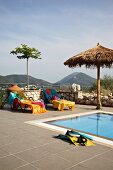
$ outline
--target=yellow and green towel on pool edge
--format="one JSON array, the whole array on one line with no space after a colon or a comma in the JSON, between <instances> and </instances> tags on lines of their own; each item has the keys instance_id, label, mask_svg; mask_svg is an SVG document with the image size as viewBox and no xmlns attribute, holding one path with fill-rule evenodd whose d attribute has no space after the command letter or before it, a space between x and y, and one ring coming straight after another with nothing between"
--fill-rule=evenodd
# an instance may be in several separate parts
<instances>
[{"instance_id":1,"label":"yellow and green towel on pool edge","mask_svg":"<svg viewBox=\"0 0 113 170\"><path fill-rule=\"evenodd\" d=\"M88 135L83 134L79 132L71 130L67 130L67 131L65 135L60 135L58 136L60 139L67 140L77 146L95 146L94 142L92 141L93 139Z\"/></svg>"}]
</instances>

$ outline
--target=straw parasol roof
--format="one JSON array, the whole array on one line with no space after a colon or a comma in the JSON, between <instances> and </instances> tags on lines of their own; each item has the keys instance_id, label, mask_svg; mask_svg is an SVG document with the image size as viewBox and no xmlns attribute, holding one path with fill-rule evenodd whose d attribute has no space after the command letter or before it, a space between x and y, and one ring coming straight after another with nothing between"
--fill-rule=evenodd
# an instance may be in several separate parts
<instances>
[{"instance_id":1,"label":"straw parasol roof","mask_svg":"<svg viewBox=\"0 0 113 170\"><path fill-rule=\"evenodd\" d=\"M97 42L97 46L93 48L89 49L88 50L74 56L70 58L66 61L65 60L64 65L68 65L71 68L78 66L80 66L80 67L85 64L86 68L94 67L92 68L97 67L97 109L100 109L101 102L100 101L100 67L105 67L110 68L112 66L113 60L113 50L102 46L98 43Z\"/></svg>"},{"instance_id":2,"label":"straw parasol roof","mask_svg":"<svg viewBox=\"0 0 113 170\"><path fill-rule=\"evenodd\" d=\"M98 64L102 67L106 67L110 68L113 62L113 50L108 48L106 48L102 46L98 43L97 46L88 50L74 56L70 58L65 62L64 61L64 65L68 65L70 67L74 67L79 66L81 67L82 65L86 65L86 67L97 67L97 63Z\"/></svg>"},{"instance_id":3,"label":"straw parasol roof","mask_svg":"<svg viewBox=\"0 0 113 170\"><path fill-rule=\"evenodd\" d=\"M14 85L10 85L12 86L7 89L9 91L22 91L22 89L15 84L12 84Z\"/></svg>"}]
</instances>

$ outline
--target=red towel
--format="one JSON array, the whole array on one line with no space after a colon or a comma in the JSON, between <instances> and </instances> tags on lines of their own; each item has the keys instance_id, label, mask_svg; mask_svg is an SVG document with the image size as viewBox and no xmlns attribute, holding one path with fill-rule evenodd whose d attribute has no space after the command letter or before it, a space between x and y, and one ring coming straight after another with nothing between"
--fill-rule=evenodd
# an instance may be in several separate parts
<instances>
[{"instance_id":1,"label":"red towel","mask_svg":"<svg viewBox=\"0 0 113 170\"><path fill-rule=\"evenodd\" d=\"M49 96L51 94L51 90L50 89L46 89L46 92Z\"/></svg>"},{"instance_id":2,"label":"red towel","mask_svg":"<svg viewBox=\"0 0 113 170\"><path fill-rule=\"evenodd\" d=\"M40 105L40 106L44 108L45 106L43 102L32 102L32 104Z\"/></svg>"}]
</instances>

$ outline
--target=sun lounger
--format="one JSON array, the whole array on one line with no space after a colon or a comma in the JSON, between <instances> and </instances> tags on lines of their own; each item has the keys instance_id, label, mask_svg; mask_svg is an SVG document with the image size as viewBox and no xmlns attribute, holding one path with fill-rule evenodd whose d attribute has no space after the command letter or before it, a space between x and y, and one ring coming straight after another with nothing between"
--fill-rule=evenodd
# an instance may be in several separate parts
<instances>
[{"instance_id":1,"label":"sun lounger","mask_svg":"<svg viewBox=\"0 0 113 170\"><path fill-rule=\"evenodd\" d=\"M55 89L45 89L44 91L43 89L43 94L44 102L45 104L52 103L52 100L56 100L60 99L60 98Z\"/></svg>"},{"instance_id":2,"label":"sun lounger","mask_svg":"<svg viewBox=\"0 0 113 170\"><path fill-rule=\"evenodd\" d=\"M45 89L47 90L43 90L44 100L45 104L51 103L53 106L53 108L56 108L60 111L64 110L66 108L73 110L74 110L75 106L75 102L73 102L66 100L60 99L60 98L55 89Z\"/></svg>"},{"instance_id":3,"label":"sun lounger","mask_svg":"<svg viewBox=\"0 0 113 170\"><path fill-rule=\"evenodd\" d=\"M73 110L74 110L75 106L75 102L73 102L66 100L54 100L52 101L53 105L53 108L56 108L60 111L64 110L66 108Z\"/></svg>"},{"instance_id":4,"label":"sun lounger","mask_svg":"<svg viewBox=\"0 0 113 170\"><path fill-rule=\"evenodd\" d=\"M46 112L46 110L44 104L41 102L35 102L31 103L33 102L29 100L21 100L21 104L20 104L22 109L25 110L27 108L29 108L32 112L34 114L42 113Z\"/></svg>"},{"instance_id":5,"label":"sun lounger","mask_svg":"<svg viewBox=\"0 0 113 170\"><path fill-rule=\"evenodd\" d=\"M18 94L14 93L11 92L8 98L8 102L11 106L11 109L15 110L19 110L19 109L23 111L28 110L26 109L30 109L31 110L33 114L42 113L46 112L45 106L43 102L39 101L36 102L31 100L25 99L20 98Z\"/></svg>"}]
</instances>

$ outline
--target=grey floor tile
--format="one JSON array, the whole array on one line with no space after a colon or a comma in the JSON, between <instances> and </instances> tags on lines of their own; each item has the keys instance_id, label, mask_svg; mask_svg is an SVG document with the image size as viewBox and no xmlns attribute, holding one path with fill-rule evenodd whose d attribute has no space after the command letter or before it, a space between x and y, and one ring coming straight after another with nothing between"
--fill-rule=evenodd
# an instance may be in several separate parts
<instances>
[{"instance_id":1,"label":"grey floor tile","mask_svg":"<svg viewBox=\"0 0 113 170\"><path fill-rule=\"evenodd\" d=\"M101 155L99 156L102 158L104 158L112 161L113 163L113 149L109 151L104 153Z\"/></svg>"},{"instance_id":2,"label":"grey floor tile","mask_svg":"<svg viewBox=\"0 0 113 170\"><path fill-rule=\"evenodd\" d=\"M90 159L86 161L85 162L80 164L82 166L88 168L92 170L113 170L113 161L106 159L98 157L92 159Z\"/></svg>"},{"instance_id":3,"label":"grey floor tile","mask_svg":"<svg viewBox=\"0 0 113 170\"><path fill-rule=\"evenodd\" d=\"M33 143L25 142L26 143L20 142L16 142L14 143L13 143L3 146L2 149L7 152L11 154L14 154L19 152L24 151L28 149L30 149L34 147L32 144Z\"/></svg>"},{"instance_id":4,"label":"grey floor tile","mask_svg":"<svg viewBox=\"0 0 113 170\"><path fill-rule=\"evenodd\" d=\"M15 139L17 141L15 137L16 136L6 136L1 138L0 139L0 147L4 147L2 146L7 145L15 142Z\"/></svg>"},{"instance_id":5,"label":"grey floor tile","mask_svg":"<svg viewBox=\"0 0 113 170\"><path fill-rule=\"evenodd\" d=\"M80 162L88 159L92 157L92 155L88 153L80 151L79 151L76 149L71 149L57 154L58 155L64 159L65 159L73 163L74 164L76 164Z\"/></svg>"},{"instance_id":6,"label":"grey floor tile","mask_svg":"<svg viewBox=\"0 0 113 170\"><path fill-rule=\"evenodd\" d=\"M9 153L1 149L0 150L0 158L4 157L5 156L9 155Z\"/></svg>"},{"instance_id":7,"label":"grey floor tile","mask_svg":"<svg viewBox=\"0 0 113 170\"><path fill-rule=\"evenodd\" d=\"M25 131L16 127L17 128L11 127L7 127L7 126L2 130L2 134L6 135L4 136L10 136L8 135L13 136L16 134L20 135L25 133Z\"/></svg>"},{"instance_id":8,"label":"grey floor tile","mask_svg":"<svg viewBox=\"0 0 113 170\"><path fill-rule=\"evenodd\" d=\"M13 170L40 170L40 169L33 166L33 165L27 164L29 165L25 165L15 169Z\"/></svg>"},{"instance_id":9,"label":"grey floor tile","mask_svg":"<svg viewBox=\"0 0 113 170\"><path fill-rule=\"evenodd\" d=\"M58 134L58 133L54 131L54 132L50 130L42 128L35 126L31 125L27 127L24 129L24 130L30 134L31 134L37 137L43 137L41 138L48 137L49 137L49 136L53 138L54 136Z\"/></svg>"},{"instance_id":10,"label":"grey floor tile","mask_svg":"<svg viewBox=\"0 0 113 170\"><path fill-rule=\"evenodd\" d=\"M54 143L56 140L54 138L47 136L49 137L40 137L36 136L38 137L34 136L32 139L32 141L34 144L36 146L41 145L39 146L45 145L50 143Z\"/></svg>"},{"instance_id":11,"label":"grey floor tile","mask_svg":"<svg viewBox=\"0 0 113 170\"><path fill-rule=\"evenodd\" d=\"M32 133L27 133L20 135L14 137L18 140L16 141L21 141L22 142L23 140L23 143L28 141L34 145L34 146L38 146L49 143L50 142L54 142L55 139L51 137L47 136L49 137L37 135Z\"/></svg>"},{"instance_id":12,"label":"grey floor tile","mask_svg":"<svg viewBox=\"0 0 113 170\"><path fill-rule=\"evenodd\" d=\"M64 170L72 165L71 164L68 160L67 162L66 160L59 157L55 155L52 155L44 158L39 161L37 161L33 163L32 164L36 167L42 170Z\"/></svg>"},{"instance_id":13,"label":"grey floor tile","mask_svg":"<svg viewBox=\"0 0 113 170\"><path fill-rule=\"evenodd\" d=\"M68 150L75 147L75 146L70 144L66 142L60 141L59 140L51 143L47 143L49 144L39 147L43 150L44 152L44 150L49 152L50 153L54 154L59 153L63 151Z\"/></svg>"},{"instance_id":14,"label":"grey floor tile","mask_svg":"<svg viewBox=\"0 0 113 170\"><path fill-rule=\"evenodd\" d=\"M45 156L49 155L48 154L48 152L46 151L42 151L42 149L40 148L34 148L36 149L32 149L16 154L15 153L16 156L28 162L38 161L39 160Z\"/></svg>"},{"instance_id":15,"label":"grey floor tile","mask_svg":"<svg viewBox=\"0 0 113 170\"><path fill-rule=\"evenodd\" d=\"M93 155L95 155L100 154L109 150L110 150L110 148L106 146L95 143L95 146L91 146L87 147L86 146L82 147L79 147L75 148L79 151L80 151L92 154Z\"/></svg>"},{"instance_id":16,"label":"grey floor tile","mask_svg":"<svg viewBox=\"0 0 113 170\"><path fill-rule=\"evenodd\" d=\"M92 169L79 165L75 165L77 166L73 166L65 169L66 170L90 170ZM95 168L95 170L96 170L96 169Z\"/></svg>"},{"instance_id":17,"label":"grey floor tile","mask_svg":"<svg viewBox=\"0 0 113 170\"><path fill-rule=\"evenodd\" d=\"M0 158L0 170L11 170L15 168L19 167L26 164L26 162L17 158L12 155L2 158Z\"/></svg>"}]
</instances>

